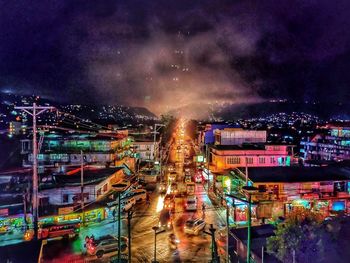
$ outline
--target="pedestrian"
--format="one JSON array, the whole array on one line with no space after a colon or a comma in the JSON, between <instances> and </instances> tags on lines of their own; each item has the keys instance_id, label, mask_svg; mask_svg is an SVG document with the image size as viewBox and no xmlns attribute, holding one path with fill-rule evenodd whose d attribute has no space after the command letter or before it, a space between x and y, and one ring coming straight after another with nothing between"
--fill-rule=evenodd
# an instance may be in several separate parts
<instances>
[{"instance_id":1,"label":"pedestrian","mask_svg":"<svg viewBox=\"0 0 350 263\"><path fill-rule=\"evenodd\" d=\"M147 193L146 198L146 202L149 206L150 204L150 197L148 193Z\"/></svg>"},{"instance_id":2,"label":"pedestrian","mask_svg":"<svg viewBox=\"0 0 350 263\"><path fill-rule=\"evenodd\" d=\"M112 213L113 218L114 222L116 219L116 209L114 209Z\"/></svg>"}]
</instances>

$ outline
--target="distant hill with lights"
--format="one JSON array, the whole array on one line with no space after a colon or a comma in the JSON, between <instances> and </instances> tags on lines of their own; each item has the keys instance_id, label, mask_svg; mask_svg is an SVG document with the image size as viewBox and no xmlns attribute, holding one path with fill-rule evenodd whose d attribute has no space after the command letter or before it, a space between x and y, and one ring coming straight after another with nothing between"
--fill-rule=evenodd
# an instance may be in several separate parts
<instances>
[{"instance_id":1,"label":"distant hill with lights","mask_svg":"<svg viewBox=\"0 0 350 263\"><path fill-rule=\"evenodd\" d=\"M214 121L231 120L257 118L263 118L278 113L285 113L289 114L296 112L314 115L323 120L350 120L350 103L317 102L299 102L284 100L271 100L269 101L254 103L222 103L190 104L171 111L170 114L177 116L187 116L190 118Z\"/></svg>"}]
</instances>

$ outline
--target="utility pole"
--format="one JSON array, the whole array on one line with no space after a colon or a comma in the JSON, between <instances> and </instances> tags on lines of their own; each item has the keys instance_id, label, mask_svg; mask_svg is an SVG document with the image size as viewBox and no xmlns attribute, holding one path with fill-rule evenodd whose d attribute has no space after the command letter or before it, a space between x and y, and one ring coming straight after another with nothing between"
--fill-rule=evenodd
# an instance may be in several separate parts
<instances>
[{"instance_id":1,"label":"utility pole","mask_svg":"<svg viewBox=\"0 0 350 263\"><path fill-rule=\"evenodd\" d=\"M208 144L204 144L206 145L206 153L207 169L207 189L208 187L207 192L209 193L210 184L209 169L209 146Z\"/></svg>"},{"instance_id":2,"label":"utility pole","mask_svg":"<svg viewBox=\"0 0 350 263\"><path fill-rule=\"evenodd\" d=\"M132 210L128 210L127 218L128 234L128 261L129 263L133 262L131 260L131 220L134 212Z\"/></svg>"},{"instance_id":3,"label":"utility pole","mask_svg":"<svg viewBox=\"0 0 350 263\"><path fill-rule=\"evenodd\" d=\"M52 110L56 108L52 107L47 107L37 106L35 102L34 101L33 106L25 106L15 107L15 109L23 110L23 111L32 116L33 120L33 126L32 124L33 130L33 185L32 208L34 228L34 240L38 240L38 166L37 157L38 153L37 134L37 116L46 111L47 110Z\"/></svg>"},{"instance_id":4,"label":"utility pole","mask_svg":"<svg viewBox=\"0 0 350 263\"><path fill-rule=\"evenodd\" d=\"M229 213L230 211L229 206L227 200L226 202L226 222L227 232L226 249L226 259L227 263L231 262L230 261L229 256L230 258L229 253L229 238L230 232L229 217Z\"/></svg>"},{"instance_id":5,"label":"utility pole","mask_svg":"<svg viewBox=\"0 0 350 263\"><path fill-rule=\"evenodd\" d=\"M85 225L85 221L84 208L84 165L83 152L81 149L81 202L82 218L82 222L83 226Z\"/></svg>"}]
</instances>

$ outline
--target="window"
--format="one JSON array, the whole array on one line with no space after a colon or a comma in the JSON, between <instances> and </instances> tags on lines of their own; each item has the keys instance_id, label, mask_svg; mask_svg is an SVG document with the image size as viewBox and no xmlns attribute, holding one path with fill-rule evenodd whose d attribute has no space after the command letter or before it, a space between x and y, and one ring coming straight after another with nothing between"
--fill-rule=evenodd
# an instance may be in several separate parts
<instances>
[{"instance_id":1,"label":"window","mask_svg":"<svg viewBox=\"0 0 350 263\"><path fill-rule=\"evenodd\" d=\"M247 157L246 160L247 164L253 164L253 157Z\"/></svg>"},{"instance_id":2,"label":"window","mask_svg":"<svg viewBox=\"0 0 350 263\"><path fill-rule=\"evenodd\" d=\"M259 163L261 164L265 164L265 157L259 157Z\"/></svg>"},{"instance_id":3,"label":"window","mask_svg":"<svg viewBox=\"0 0 350 263\"><path fill-rule=\"evenodd\" d=\"M97 190L97 196L98 198L101 194L101 188Z\"/></svg>"},{"instance_id":4,"label":"window","mask_svg":"<svg viewBox=\"0 0 350 263\"><path fill-rule=\"evenodd\" d=\"M270 163L273 164L276 162L275 159L275 157L271 157L270 159Z\"/></svg>"},{"instance_id":5,"label":"window","mask_svg":"<svg viewBox=\"0 0 350 263\"><path fill-rule=\"evenodd\" d=\"M227 164L240 164L240 158L238 157L227 157L226 161L227 159Z\"/></svg>"},{"instance_id":6,"label":"window","mask_svg":"<svg viewBox=\"0 0 350 263\"><path fill-rule=\"evenodd\" d=\"M108 185L106 183L103 187L103 192L106 192L108 187Z\"/></svg>"},{"instance_id":7,"label":"window","mask_svg":"<svg viewBox=\"0 0 350 263\"><path fill-rule=\"evenodd\" d=\"M69 198L68 194L63 194L62 198L62 202L64 203L68 203L68 196Z\"/></svg>"}]
</instances>

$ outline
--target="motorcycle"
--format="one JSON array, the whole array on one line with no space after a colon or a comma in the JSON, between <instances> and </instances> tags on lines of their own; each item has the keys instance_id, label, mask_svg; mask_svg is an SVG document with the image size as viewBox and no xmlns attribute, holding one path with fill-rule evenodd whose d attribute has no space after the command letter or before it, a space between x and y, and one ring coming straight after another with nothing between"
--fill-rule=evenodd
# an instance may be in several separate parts
<instances>
[{"instance_id":1,"label":"motorcycle","mask_svg":"<svg viewBox=\"0 0 350 263\"><path fill-rule=\"evenodd\" d=\"M176 238L175 233L174 235L173 233L169 235L168 239L170 248L174 250L176 250L178 246L178 244L181 242Z\"/></svg>"}]
</instances>

